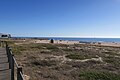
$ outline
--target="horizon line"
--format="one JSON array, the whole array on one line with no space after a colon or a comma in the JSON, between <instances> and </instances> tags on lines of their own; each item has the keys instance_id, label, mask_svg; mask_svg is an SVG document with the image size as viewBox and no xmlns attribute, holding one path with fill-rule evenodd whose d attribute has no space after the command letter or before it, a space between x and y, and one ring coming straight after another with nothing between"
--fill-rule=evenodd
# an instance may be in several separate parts
<instances>
[{"instance_id":1,"label":"horizon line","mask_svg":"<svg viewBox=\"0 0 120 80\"><path fill-rule=\"evenodd\" d=\"M49 37L58 38L120 38L120 36L12 36L15 37L41 37L45 38Z\"/></svg>"}]
</instances>

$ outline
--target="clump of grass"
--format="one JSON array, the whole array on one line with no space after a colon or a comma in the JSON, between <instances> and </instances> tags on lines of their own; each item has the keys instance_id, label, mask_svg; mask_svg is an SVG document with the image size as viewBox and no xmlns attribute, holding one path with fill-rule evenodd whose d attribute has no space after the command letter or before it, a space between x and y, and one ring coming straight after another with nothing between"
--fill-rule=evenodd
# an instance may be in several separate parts
<instances>
[{"instance_id":1,"label":"clump of grass","mask_svg":"<svg viewBox=\"0 0 120 80\"><path fill-rule=\"evenodd\" d=\"M49 66L56 65L57 62L53 60L48 60L50 61L46 60L35 60L31 62L33 63L32 64L36 66Z\"/></svg>"},{"instance_id":2,"label":"clump of grass","mask_svg":"<svg viewBox=\"0 0 120 80\"><path fill-rule=\"evenodd\" d=\"M108 72L96 71L82 71L82 73L81 71L79 75L80 79L81 80L120 80L120 75L113 73Z\"/></svg>"},{"instance_id":3,"label":"clump of grass","mask_svg":"<svg viewBox=\"0 0 120 80\"><path fill-rule=\"evenodd\" d=\"M13 54L17 54L15 55L21 54L21 50L17 49L18 48L13 48L12 50Z\"/></svg>"},{"instance_id":4,"label":"clump of grass","mask_svg":"<svg viewBox=\"0 0 120 80\"><path fill-rule=\"evenodd\" d=\"M47 50L43 50L42 52L41 50L41 53L46 54L51 54L51 51Z\"/></svg>"},{"instance_id":5,"label":"clump of grass","mask_svg":"<svg viewBox=\"0 0 120 80\"><path fill-rule=\"evenodd\" d=\"M56 50L59 49L56 45L48 44L32 44L27 47L29 47L33 49L33 48L42 49L45 47L46 47L46 49Z\"/></svg>"},{"instance_id":6,"label":"clump of grass","mask_svg":"<svg viewBox=\"0 0 120 80\"><path fill-rule=\"evenodd\" d=\"M23 44L21 45L16 45L12 46L13 53L18 54L22 52L23 51L34 51L42 49L46 49L53 50L58 50L59 48L57 46L49 44Z\"/></svg>"},{"instance_id":7,"label":"clump of grass","mask_svg":"<svg viewBox=\"0 0 120 80\"><path fill-rule=\"evenodd\" d=\"M47 49L54 50L58 50L59 48L57 46L51 45L46 46Z\"/></svg>"},{"instance_id":8,"label":"clump of grass","mask_svg":"<svg viewBox=\"0 0 120 80\"><path fill-rule=\"evenodd\" d=\"M41 44L28 44L27 48L28 47L31 49L42 49L43 47L43 45Z\"/></svg>"},{"instance_id":9,"label":"clump of grass","mask_svg":"<svg viewBox=\"0 0 120 80\"><path fill-rule=\"evenodd\" d=\"M103 53L114 56L120 56L120 54L117 54L117 52L109 51L105 52L103 52Z\"/></svg>"},{"instance_id":10,"label":"clump of grass","mask_svg":"<svg viewBox=\"0 0 120 80\"><path fill-rule=\"evenodd\" d=\"M114 65L120 67L120 58L116 58L112 56L107 56L109 57L104 57L103 60L104 61L106 62Z\"/></svg>"},{"instance_id":11,"label":"clump of grass","mask_svg":"<svg viewBox=\"0 0 120 80\"><path fill-rule=\"evenodd\" d=\"M20 45L22 46L18 45L20 46L17 45L12 47L12 52L15 54L21 54L23 50L24 51L25 51L29 49L30 48L25 47L27 46L24 46Z\"/></svg>"},{"instance_id":12,"label":"clump of grass","mask_svg":"<svg viewBox=\"0 0 120 80\"><path fill-rule=\"evenodd\" d=\"M71 49L61 49L64 51L71 52L73 50Z\"/></svg>"},{"instance_id":13,"label":"clump of grass","mask_svg":"<svg viewBox=\"0 0 120 80\"><path fill-rule=\"evenodd\" d=\"M93 58L95 56L93 56L86 54L69 54L65 57L72 59L79 59L80 60Z\"/></svg>"},{"instance_id":14,"label":"clump of grass","mask_svg":"<svg viewBox=\"0 0 120 80\"><path fill-rule=\"evenodd\" d=\"M18 54L24 51L35 51L43 48L43 45L41 44L23 44L21 45L16 45L12 46L12 49L13 53Z\"/></svg>"},{"instance_id":15,"label":"clump of grass","mask_svg":"<svg viewBox=\"0 0 120 80\"><path fill-rule=\"evenodd\" d=\"M77 54L76 54L70 54L66 56L67 58L74 59L81 59L79 60L84 59L84 58L85 57Z\"/></svg>"},{"instance_id":16,"label":"clump of grass","mask_svg":"<svg viewBox=\"0 0 120 80\"><path fill-rule=\"evenodd\" d=\"M12 41L7 41L7 42L8 45L12 45L16 42Z\"/></svg>"}]
</instances>

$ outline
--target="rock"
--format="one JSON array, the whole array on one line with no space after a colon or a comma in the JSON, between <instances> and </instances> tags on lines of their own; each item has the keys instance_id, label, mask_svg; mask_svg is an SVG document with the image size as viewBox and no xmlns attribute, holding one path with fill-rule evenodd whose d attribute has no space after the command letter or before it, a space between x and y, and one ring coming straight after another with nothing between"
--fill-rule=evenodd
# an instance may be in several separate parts
<instances>
[{"instance_id":1,"label":"rock","mask_svg":"<svg viewBox=\"0 0 120 80\"><path fill-rule=\"evenodd\" d=\"M30 76L26 75L24 75L25 80L30 80Z\"/></svg>"}]
</instances>

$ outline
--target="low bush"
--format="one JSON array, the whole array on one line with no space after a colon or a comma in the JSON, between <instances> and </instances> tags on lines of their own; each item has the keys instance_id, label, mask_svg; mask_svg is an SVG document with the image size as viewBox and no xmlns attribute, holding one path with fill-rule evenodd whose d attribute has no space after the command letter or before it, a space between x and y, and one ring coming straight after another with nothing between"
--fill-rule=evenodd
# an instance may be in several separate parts
<instances>
[{"instance_id":1,"label":"low bush","mask_svg":"<svg viewBox=\"0 0 120 80\"><path fill-rule=\"evenodd\" d=\"M81 80L120 80L120 75L113 73L108 72L96 71L82 71L82 73L81 71L79 75L80 79Z\"/></svg>"},{"instance_id":2,"label":"low bush","mask_svg":"<svg viewBox=\"0 0 120 80\"><path fill-rule=\"evenodd\" d=\"M46 45L47 49L53 50L57 50L60 49L56 46L52 45L48 45L47 47Z\"/></svg>"},{"instance_id":3,"label":"low bush","mask_svg":"<svg viewBox=\"0 0 120 80\"><path fill-rule=\"evenodd\" d=\"M74 59L80 59L78 60L89 59L93 57L90 57L90 56L86 54L87 55L83 54L84 55L80 54L70 54L66 56L67 58Z\"/></svg>"},{"instance_id":4,"label":"low bush","mask_svg":"<svg viewBox=\"0 0 120 80\"><path fill-rule=\"evenodd\" d=\"M50 61L44 60L34 60L32 63L33 65L38 66L49 66L56 65L57 62L53 60L48 60Z\"/></svg>"},{"instance_id":5,"label":"low bush","mask_svg":"<svg viewBox=\"0 0 120 80\"><path fill-rule=\"evenodd\" d=\"M73 50L71 49L61 49L64 51L71 52Z\"/></svg>"}]
</instances>

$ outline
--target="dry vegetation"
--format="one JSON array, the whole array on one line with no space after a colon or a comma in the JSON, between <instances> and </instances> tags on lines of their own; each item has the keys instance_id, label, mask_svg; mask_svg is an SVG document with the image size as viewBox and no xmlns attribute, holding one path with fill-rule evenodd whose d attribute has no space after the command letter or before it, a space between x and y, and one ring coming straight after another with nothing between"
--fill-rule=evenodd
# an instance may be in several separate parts
<instances>
[{"instance_id":1,"label":"dry vegetation","mask_svg":"<svg viewBox=\"0 0 120 80\"><path fill-rule=\"evenodd\" d=\"M30 76L30 80L120 80L120 48L112 47L99 46L87 45L72 45L54 44L37 44L33 43L25 44L14 44L18 42L9 42L9 43L12 48L14 54L17 59L18 63L22 65L24 73L25 74L29 76Z\"/></svg>"}]
</instances>

